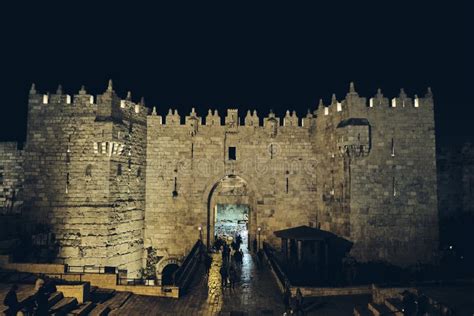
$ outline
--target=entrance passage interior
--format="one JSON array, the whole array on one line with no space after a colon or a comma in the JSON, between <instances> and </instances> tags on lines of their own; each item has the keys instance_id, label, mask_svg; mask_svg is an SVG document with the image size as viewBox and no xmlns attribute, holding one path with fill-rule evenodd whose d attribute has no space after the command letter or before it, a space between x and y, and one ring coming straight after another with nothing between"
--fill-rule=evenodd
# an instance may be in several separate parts
<instances>
[{"instance_id":1,"label":"entrance passage interior","mask_svg":"<svg viewBox=\"0 0 474 316\"><path fill-rule=\"evenodd\" d=\"M249 206L246 204L216 204L215 225L215 235L220 238L230 241L238 235L242 237L244 245L247 241L248 232L248 228Z\"/></svg>"},{"instance_id":2,"label":"entrance passage interior","mask_svg":"<svg viewBox=\"0 0 474 316\"><path fill-rule=\"evenodd\" d=\"M174 283L174 275L177 270L178 270L179 266L176 264L169 264L167 265L166 265L162 272L162 285L173 285Z\"/></svg>"}]
</instances>

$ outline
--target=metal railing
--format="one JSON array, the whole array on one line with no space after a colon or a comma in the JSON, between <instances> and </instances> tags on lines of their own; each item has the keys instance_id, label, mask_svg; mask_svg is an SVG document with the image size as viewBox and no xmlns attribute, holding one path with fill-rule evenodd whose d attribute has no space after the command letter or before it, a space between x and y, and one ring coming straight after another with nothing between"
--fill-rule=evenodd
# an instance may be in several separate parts
<instances>
[{"instance_id":1,"label":"metal railing","mask_svg":"<svg viewBox=\"0 0 474 316\"><path fill-rule=\"evenodd\" d=\"M108 274L117 274L119 270L115 267L101 266L90 265L78 266L73 266L67 265L66 268L66 272L69 273L87 273Z\"/></svg>"},{"instance_id":2,"label":"metal railing","mask_svg":"<svg viewBox=\"0 0 474 316\"><path fill-rule=\"evenodd\" d=\"M146 283L145 279L141 278L118 278L118 282L117 280L118 285L133 285L131 286L140 285L146 285Z\"/></svg>"},{"instance_id":3,"label":"metal railing","mask_svg":"<svg viewBox=\"0 0 474 316\"><path fill-rule=\"evenodd\" d=\"M265 254L267 257L272 269L275 273L280 282L283 286L289 285L291 284L289 279L283 271L281 267L278 259L275 255L275 250L269 245L265 242L263 244L263 250Z\"/></svg>"},{"instance_id":4,"label":"metal railing","mask_svg":"<svg viewBox=\"0 0 474 316\"><path fill-rule=\"evenodd\" d=\"M83 274L81 273L74 274L60 273L33 273L29 272L7 271L0 271L0 282L11 283L34 283L37 278L46 278L51 279L60 280L64 282L79 282L79 283L83 282Z\"/></svg>"},{"instance_id":5,"label":"metal railing","mask_svg":"<svg viewBox=\"0 0 474 316\"><path fill-rule=\"evenodd\" d=\"M201 253L203 250L204 246L200 238L195 244L188 255L183 262L183 263L174 274L174 284L184 289L186 288L189 282L191 276L195 269L194 269L199 262Z\"/></svg>"}]
</instances>

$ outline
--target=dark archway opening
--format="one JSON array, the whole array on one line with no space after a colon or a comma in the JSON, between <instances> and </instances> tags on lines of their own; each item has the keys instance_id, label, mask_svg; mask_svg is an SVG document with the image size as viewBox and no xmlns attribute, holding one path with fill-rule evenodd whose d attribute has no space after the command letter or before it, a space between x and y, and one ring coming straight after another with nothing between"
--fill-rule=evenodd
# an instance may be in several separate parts
<instances>
[{"instance_id":1,"label":"dark archway opening","mask_svg":"<svg viewBox=\"0 0 474 316\"><path fill-rule=\"evenodd\" d=\"M162 285L173 285L174 283L174 276L179 267L177 264L169 264L165 266L162 272Z\"/></svg>"}]
</instances>

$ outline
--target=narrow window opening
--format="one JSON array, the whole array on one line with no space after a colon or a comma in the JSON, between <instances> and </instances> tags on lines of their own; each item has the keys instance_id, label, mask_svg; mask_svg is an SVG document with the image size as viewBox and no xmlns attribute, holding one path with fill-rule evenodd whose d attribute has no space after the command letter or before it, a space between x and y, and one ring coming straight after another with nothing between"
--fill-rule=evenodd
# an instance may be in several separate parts
<instances>
[{"instance_id":1,"label":"narrow window opening","mask_svg":"<svg viewBox=\"0 0 474 316\"><path fill-rule=\"evenodd\" d=\"M3 185L4 181L4 166L0 166L0 185Z\"/></svg>"},{"instance_id":2,"label":"narrow window opening","mask_svg":"<svg viewBox=\"0 0 474 316\"><path fill-rule=\"evenodd\" d=\"M392 138L391 141L391 156L394 157L395 155L395 149L394 138Z\"/></svg>"},{"instance_id":3,"label":"narrow window opening","mask_svg":"<svg viewBox=\"0 0 474 316\"><path fill-rule=\"evenodd\" d=\"M174 180L174 189L172 193L173 198L174 198L178 197L177 186L177 177L175 177Z\"/></svg>"},{"instance_id":4,"label":"narrow window opening","mask_svg":"<svg viewBox=\"0 0 474 316\"><path fill-rule=\"evenodd\" d=\"M122 174L122 166L123 165L119 164L117 166L117 176L121 176Z\"/></svg>"},{"instance_id":5,"label":"narrow window opening","mask_svg":"<svg viewBox=\"0 0 474 316\"><path fill-rule=\"evenodd\" d=\"M286 181L286 192L288 195L289 191L289 180L287 176Z\"/></svg>"},{"instance_id":6,"label":"narrow window opening","mask_svg":"<svg viewBox=\"0 0 474 316\"><path fill-rule=\"evenodd\" d=\"M85 172L85 176L87 177L91 177L92 175L92 165L88 165L86 168Z\"/></svg>"},{"instance_id":7,"label":"narrow window opening","mask_svg":"<svg viewBox=\"0 0 474 316\"><path fill-rule=\"evenodd\" d=\"M137 178L141 178L142 173L141 168L142 167L138 167L137 172Z\"/></svg>"},{"instance_id":8,"label":"narrow window opening","mask_svg":"<svg viewBox=\"0 0 474 316\"><path fill-rule=\"evenodd\" d=\"M392 182L393 192L393 196L397 196L396 184L395 177L392 177Z\"/></svg>"},{"instance_id":9,"label":"narrow window opening","mask_svg":"<svg viewBox=\"0 0 474 316\"><path fill-rule=\"evenodd\" d=\"M273 144L270 144L270 158L273 159Z\"/></svg>"},{"instance_id":10,"label":"narrow window opening","mask_svg":"<svg viewBox=\"0 0 474 316\"><path fill-rule=\"evenodd\" d=\"M194 143L192 143L191 150L191 157L193 160L194 156Z\"/></svg>"},{"instance_id":11,"label":"narrow window opening","mask_svg":"<svg viewBox=\"0 0 474 316\"><path fill-rule=\"evenodd\" d=\"M236 160L236 147L229 147L228 150L228 160Z\"/></svg>"},{"instance_id":12,"label":"narrow window opening","mask_svg":"<svg viewBox=\"0 0 474 316\"><path fill-rule=\"evenodd\" d=\"M70 174L71 173L67 172L66 177L66 188L65 193L68 194L70 181Z\"/></svg>"},{"instance_id":13,"label":"narrow window opening","mask_svg":"<svg viewBox=\"0 0 474 316\"><path fill-rule=\"evenodd\" d=\"M129 158L128 161L128 170L131 171L132 163L131 158Z\"/></svg>"}]
</instances>

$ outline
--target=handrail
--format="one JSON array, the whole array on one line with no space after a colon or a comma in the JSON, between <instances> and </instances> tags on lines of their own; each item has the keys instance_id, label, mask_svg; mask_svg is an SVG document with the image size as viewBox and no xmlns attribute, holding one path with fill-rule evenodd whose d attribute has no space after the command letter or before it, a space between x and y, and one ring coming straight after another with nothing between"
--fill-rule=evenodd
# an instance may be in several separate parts
<instances>
[{"instance_id":1,"label":"handrail","mask_svg":"<svg viewBox=\"0 0 474 316\"><path fill-rule=\"evenodd\" d=\"M118 278L117 284L120 285L133 285L131 286L138 285L145 285L145 279L141 278Z\"/></svg>"},{"instance_id":2,"label":"handrail","mask_svg":"<svg viewBox=\"0 0 474 316\"><path fill-rule=\"evenodd\" d=\"M176 271L174 277L174 284L183 286L189 274L189 272L193 270L192 268L195 266L196 256L199 255L202 249L203 245L202 241L199 239L195 244L183 262L183 263Z\"/></svg>"},{"instance_id":3,"label":"handrail","mask_svg":"<svg viewBox=\"0 0 474 316\"><path fill-rule=\"evenodd\" d=\"M265 242L263 244L263 250L265 253L273 270L274 270L276 275L280 282L283 286L291 286L290 280L289 279L284 272L274 255L272 247Z\"/></svg>"},{"instance_id":4,"label":"handrail","mask_svg":"<svg viewBox=\"0 0 474 316\"><path fill-rule=\"evenodd\" d=\"M9 281L15 281L15 283L21 283L22 281L26 281L32 276L41 278L47 276L48 278L57 279L68 282L83 282L83 275L85 274L79 273L70 274L64 273L33 273L29 272L11 271L0 271L0 281L5 275L10 277ZM77 277L79 278L76 280L72 280L70 279Z\"/></svg>"}]
</instances>

